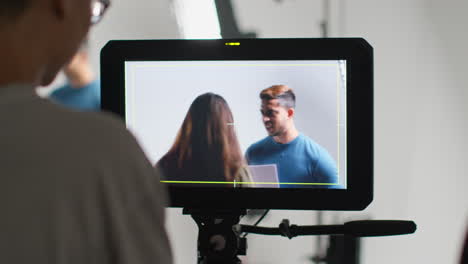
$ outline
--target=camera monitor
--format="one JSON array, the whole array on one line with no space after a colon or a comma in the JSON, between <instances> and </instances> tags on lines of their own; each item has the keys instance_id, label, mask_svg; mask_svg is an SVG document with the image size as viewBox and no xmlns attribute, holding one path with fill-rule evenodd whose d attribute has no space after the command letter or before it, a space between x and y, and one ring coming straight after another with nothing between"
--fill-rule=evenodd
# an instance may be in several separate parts
<instances>
[{"instance_id":1,"label":"camera monitor","mask_svg":"<svg viewBox=\"0 0 468 264\"><path fill-rule=\"evenodd\" d=\"M373 49L365 40L358 38L343 39L248 39L226 40L162 40L110 41L101 51L102 108L120 116L139 141L150 160L160 172L162 182L168 186L172 206L201 209L247 209L251 208L337 210L362 210L372 201L373 191Z\"/></svg>"}]
</instances>

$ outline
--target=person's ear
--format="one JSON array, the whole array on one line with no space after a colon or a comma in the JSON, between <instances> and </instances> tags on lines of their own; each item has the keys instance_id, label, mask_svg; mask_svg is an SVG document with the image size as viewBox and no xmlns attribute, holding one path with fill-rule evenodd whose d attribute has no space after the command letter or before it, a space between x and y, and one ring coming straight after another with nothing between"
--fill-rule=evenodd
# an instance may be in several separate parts
<instances>
[{"instance_id":1,"label":"person's ear","mask_svg":"<svg viewBox=\"0 0 468 264\"><path fill-rule=\"evenodd\" d=\"M295 109L294 108L290 108L287 110L288 116L288 118L292 118L293 117L295 113Z\"/></svg>"}]
</instances>

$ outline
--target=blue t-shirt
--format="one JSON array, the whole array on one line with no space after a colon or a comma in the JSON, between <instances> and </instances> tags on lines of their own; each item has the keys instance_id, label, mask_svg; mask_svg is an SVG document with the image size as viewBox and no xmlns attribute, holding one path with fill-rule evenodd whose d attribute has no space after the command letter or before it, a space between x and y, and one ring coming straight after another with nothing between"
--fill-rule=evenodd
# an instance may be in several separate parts
<instances>
[{"instance_id":1,"label":"blue t-shirt","mask_svg":"<svg viewBox=\"0 0 468 264\"><path fill-rule=\"evenodd\" d=\"M101 105L100 90L100 84L99 80L96 80L83 87L79 88L74 88L68 83L52 92L49 97L53 101L73 109L77 110L92 111L96 111L100 110Z\"/></svg>"},{"instance_id":2,"label":"blue t-shirt","mask_svg":"<svg viewBox=\"0 0 468 264\"><path fill-rule=\"evenodd\" d=\"M253 144L247 149L246 156L249 165L255 165L276 164L278 172L279 181L282 183L310 183L305 185L295 184L280 184L280 188L339 188L336 163L327 150L322 147L311 139L300 133L299 136L290 142L285 144L277 143L273 138L269 136Z\"/></svg>"}]
</instances>

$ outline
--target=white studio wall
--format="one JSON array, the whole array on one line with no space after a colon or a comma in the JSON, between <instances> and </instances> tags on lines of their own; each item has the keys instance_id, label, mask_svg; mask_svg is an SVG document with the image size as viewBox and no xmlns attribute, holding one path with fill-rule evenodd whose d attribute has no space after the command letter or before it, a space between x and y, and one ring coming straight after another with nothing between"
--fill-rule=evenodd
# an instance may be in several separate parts
<instances>
[{"instance_id":1,"label":"white studio wall","mask_svg":"<svg viewBox=\"0 0 468 264\"><path fill-rule=\"evenodd\" d=\"M402 218L414 220L419 226L416 235L381 239L364 239L364 263L458 263L465 231L467 227L468 195L465 189L468 185L466 158L467 154L468 140L465 135L468 129L466 102L468 98L463 69L464 63L468 58L465 48L468 41L468 36L462 27L468 20L461 10L467 10L468 4L464 1L378 1L346 1L346 36L360 35L365 37L375 46L375 200L367 211L377 218Z\"/></svg>"},{"instance_id":2,"label":"white studio wall","mask_svg":"<svg viewBox=\"0 0 468 264\"><path fill-rule=\"evenodd\" d=\"M117 39L173 39L180 38L180 34L171 0L134 0L130 1L124 0L112 0L111 6L102 21L91 30L90 35L90 48L93 61L93 65L99 73L99 56L101 48L110 40Z\"/></svg>"}]
</instances>

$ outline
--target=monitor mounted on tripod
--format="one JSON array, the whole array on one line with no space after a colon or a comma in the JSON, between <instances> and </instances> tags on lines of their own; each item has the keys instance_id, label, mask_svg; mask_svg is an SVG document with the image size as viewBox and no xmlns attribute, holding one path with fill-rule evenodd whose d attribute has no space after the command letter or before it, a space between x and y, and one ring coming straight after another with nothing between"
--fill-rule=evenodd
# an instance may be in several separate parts
<instances>
[{"instance_id":1,"label":"monitor mounted on tripod","mask_svg":"<svg viewBox=\"0 0 468 264\"><path fill-rule=\"evenodd\" d=\"M134 134L168 187L172 206L201 209L254 209L363 210L373 199L373 48L362 38L343 39L247 39L225 40L156 40L110 41L101 52L102 108L120 116Z\"/></svg>"}]
</instances>

